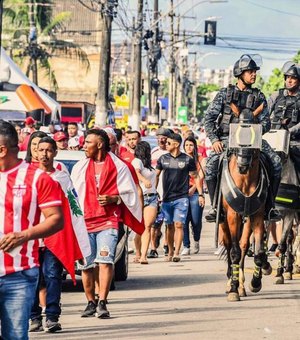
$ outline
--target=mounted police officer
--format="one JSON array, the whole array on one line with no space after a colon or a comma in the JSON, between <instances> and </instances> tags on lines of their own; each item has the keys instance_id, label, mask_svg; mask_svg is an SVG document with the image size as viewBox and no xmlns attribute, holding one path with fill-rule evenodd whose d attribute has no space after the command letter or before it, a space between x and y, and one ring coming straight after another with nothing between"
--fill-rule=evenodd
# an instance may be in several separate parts
<instances>
[{"instance_id":1,"label":"mounted police officer","mask_svg":"<svg viewBox=\"0 0 300 340\"><path fill-rule=\"evenodd\" d=\"M283 66L282 70L284 75L285 87L274 93L270 98L268 102L270 113L271 114L272 128L277 129L286 128L290 133L290 148L289 150L290 156L294 163L297 172L300 173L300 66L291 61L287 61Z\"/></svg>"},{"instance_id":2,"label":"mounted police officer","mask_svg":"<svg viewBox=\"0 0 300 340\"><path fill-rule=\"evenodd\" d=\"M229 127L230 123L239 121L237 117L243 109L249 109L253 111L259 112L256 117L258 123L262 125L262 130L263 134L269 131L271 125L269 113L266 100L264 95L259 89L250 87L256 82L256 71L260 69L254 55L242 55L238 61L234 64L233 73L238 80L236 85L230 85L226 88L220 90L208 108L205 118L205 130L212 144L212 151L207 161L206 170L206 182L213 208L209 212L205 219L209 222L215 222L217 213L214 201L214 197L217 187L219 160L222 153L227 146L229 135ZM274 202L280 181L281 175L281 165L280 158L273 150L266 141L263 140L262 151L265 155L272 168L271 188L272 192L268 200L266 219L276 221L281 218L280 214L274 207Z\"/></svg>"}]
</instances>

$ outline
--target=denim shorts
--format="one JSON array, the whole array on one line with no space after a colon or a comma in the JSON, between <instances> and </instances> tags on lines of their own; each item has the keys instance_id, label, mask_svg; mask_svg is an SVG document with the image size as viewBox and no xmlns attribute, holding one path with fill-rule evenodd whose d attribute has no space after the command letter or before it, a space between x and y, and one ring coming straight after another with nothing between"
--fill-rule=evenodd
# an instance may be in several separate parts
<instances>
[{"instance_id":1,"label":"denim shorts","mask_svg":"<svg viewBox=\"0 0 300 340\"><path fill-rule=\"evenodd\" d=\"M157 207L158 205L158 195L156 194L147 194L145 195L144 196L144 207L150 206L153 207Z\"/></svg>"},{"instance_id":2,"label":"denim shorts","mask_svg":"<svg viewBox=\"0 0 300 340\"><path fill-rule=\"evenodd\" d=\"M164 220L166 224L171 224L174 222L178 222L185 223L187 217L189 206L189 199L187 198L181 198L176 200L162 203L162 209L164 216Z\"/></svg>"},{"instance_id":3,"label":"denim shorts","mask_svg":"<svg viewBox=\"0 0 300 340\"><path fill-rule=\"evenodd\" d=\"M93 233L89 233L89 239L91 247L91 254L85 260L85 265L78 264L78 269L83 270L92 268L96 267L96 263L105 264L114 264L115 255L118 239L118 230L113 228ZM108 255L101 255L101 252L106 252Z\"/></svg>"}]
</instances>

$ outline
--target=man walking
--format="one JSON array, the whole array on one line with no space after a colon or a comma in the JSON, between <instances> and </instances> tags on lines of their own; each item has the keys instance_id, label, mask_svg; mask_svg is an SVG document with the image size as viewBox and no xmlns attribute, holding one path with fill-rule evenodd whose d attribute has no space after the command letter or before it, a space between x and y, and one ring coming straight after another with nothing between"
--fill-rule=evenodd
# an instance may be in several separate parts
<instances>
[{"instance_id":1,"label":"man walking","mask_svg":"<svg viewBox=\"0 0 300 340\"><path fill-rule=\"evenodd\" d=\"M87 226L91 247L91 255L86 258L86 265L82 266L82 279L85 292L88 301L88 305L82 315L82 317L94 316L96 312L98 318L108 318L110 314L106 306L106 302L108 295L113 274L114 257L118 239L118 229L120 221L123 220L125 224L135 229L137 233L142 234L144 230L142 219L142 210L137 193L136 186L132 177L129 169L124 162L112 153L110 151L109 139L107 134L104 130L96 129L92 129L87 132L87 136L85 140L84 148L87 159L78 162L74 167L72 171L72 178L74 186L78 193L81 206L83 208L85 221ZM97 307L95 297L95 290L94 267L99 265L99 303Z\"/></svg>"},{"instance_id":2,"label":"man walking","mask_svg":"<svg viewBox=\"0 0 300 340\"><path fill-rule=\"evenodd\" d=\"M179 134L173 133L168 136L166 145L168 153L163 155L158 159L156 168L157 170L157 184L162 170L163 172L163 189L162 210L164 215L164 219L168 229L167 237L169 250L167 261L180 262L180 249L183 238L183 227L188 213L189 203L188 197L189 189L189 176L194 178L196 187L199 193L199 205L204 206L204 198L200 180L194 159L185 154L180 151L180 146L182 142L182 138ZM175 252L174 249L174 240L175 242Z\"/></svg>"},{"instance_id":3,"label":"man walking","mask_svg":"<svg viewBox=\"0 0 300 340\"><path fill-rule=\"evenodd\" d=\"M15 128L7 122L0 121L0 311L1 335L3 339L28 340L28 330L30 314L38 281L38 244L36 240L53 234L63 228L60 191L57 184L44 172L18 158L18 137ZM40 217L41 211L45 218L40 224Z\"/></svg>"}]
</instances>

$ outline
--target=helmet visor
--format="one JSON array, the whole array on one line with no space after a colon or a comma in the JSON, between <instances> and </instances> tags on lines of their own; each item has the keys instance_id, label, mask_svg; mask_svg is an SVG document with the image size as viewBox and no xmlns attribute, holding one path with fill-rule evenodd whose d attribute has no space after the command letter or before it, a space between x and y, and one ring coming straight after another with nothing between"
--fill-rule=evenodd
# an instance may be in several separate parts
<instances>
[{"instance_id":1,"label":"helmet visor","mask_svg":"<svg viewBox=\"0 0 300 340\"><path fill-rule=\"evenodd\" d=\"M250 67L253 62L254 60L254 62L258 68L259 69L262 64L262 59L260 55L258 54L245 54L241 56L239 60L239 68L243 70L245 70L249 67Z\"/></svg>"},{"instance_id":2,"label":"helmet visor","mask_svg":"<svg viewBox=\"0 0 300 340\"><path fill-rule=\"evenodd\" d=\"M282 70L282 71L284 74L288 72L291 68L296 66L294 62L292 61L288 61L283 65Z\"/></svg>"}]
</instances>

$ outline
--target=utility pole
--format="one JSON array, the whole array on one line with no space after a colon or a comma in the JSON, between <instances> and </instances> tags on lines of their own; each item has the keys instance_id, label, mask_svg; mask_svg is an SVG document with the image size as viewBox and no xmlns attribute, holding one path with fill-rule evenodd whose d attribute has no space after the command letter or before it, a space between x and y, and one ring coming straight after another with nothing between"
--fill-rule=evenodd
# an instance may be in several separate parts
<instances>
[{"instance_id":1,"label":"utility pole","mask_svg":"<svg viewBox=\"0 0 300 340\"><path fill-rule=\"evenodd\" d=\"M134 86L134 82L135 62L135 28L136 30L135 23L135 17L133 17L132 32L131 52L131 57L130 61L131 67L130 77L129 88L129 98L130 102L129 107L129 116L132 116L133 108L133 104Z\"/></svg>"},{"instance_id":2,"label":"utility pole","mask_svg":"<svg viewBox=\"0 0 300 340\"><path fill-rule=\"evenodd\" d=\"M140 126L140 120L141 108L140 104L141 96L141 82L142 60L142 46L143 24L143 0L138 0L137 26L135 44L136 42L135 51L135 66L134 83L133 106L132 115L130 123L132 126L133 130L139 130Z\"/></svg>"},{"instance_id":3,"label":"utility pole","mask_svg":"<svg viewBox=\"0 0 300 340\"><path fill-rule=\"evenodd\" d=\"M194 65L193 70L193 81L192 98L192 109L193 115L196 119L197 113L197 92L198 80L198 76L197 59L197 53L195 53Z\"/></svg>"},{"instance_id":4,"label":"utility pole","mask_svg":"<svg viewBox=\"0 0 300 340\"><path fill-rule=\"evenodd\" d=\"M29 43L30 59L30 65L32 73L32 79L35 84L38 85L38 81L37 60L37 32L35 20L35 0L33 0L28 4L29 8L29 22L30 30L28 39Z\"/></svg>"},{"instance_id":5,"label":"utility pole","mask_svg":"<svg viewBox=\"0 0 300 340\"><path fill-rule=\"evenodd\" d=\"M154 64L155 66L153 70L152 68L151 75L151 83L150 81L151 89L151 98L152 102L151 109L152 107L151 116L153 117L157 116L157 122L159 119L159 114L157 105L158 97L158 90L159 86L158 75L158 59L157 57L158 49L160 49L159 42L159 25L158 16L159 12L158 5L158 0L154 0L154 8L153 19L156 24L155 23L154 43L152 47L152 59L156 61Z\"/></svg>"},{"instance_id":6,"label":"utility pole","mask_svg":"<svg viewBox=\"0 0 300 340\"><path fill-rule=\"evenodd\" d=\"M174 42L175 44L174 33L174 15L175 17L174 9L174 5L173 0L170 0L170 10L169 15L171 19L171 45L169 61L169 95L168 102L169 100L168 107L168 121L170 124L173 120L175 116L174 115L174 94L175 72L175 62L174 57L175 51Z\"/></svg>"},{"instance_id":7,"label":"utility pole","mask_svg":"<svg viewBox=\"0 0 300 340\"><path fill-rule=\"evenodd\" d=\"M95 125L102 127L106 125L107 120L107 116L110 109L109 106L109 81L110 73L111 51L111 43L112 21L116 13L114 8L117 6L117 2L113 0L108 0L104 1L100 0L95 1L100 7L100 24L102 28L102 33L100 42L101 50L100 52L99 69L98 88L96 100Z\"/></svg>"}]
</instances>

